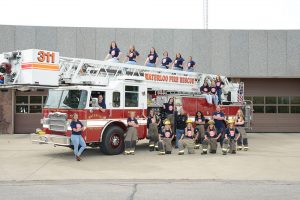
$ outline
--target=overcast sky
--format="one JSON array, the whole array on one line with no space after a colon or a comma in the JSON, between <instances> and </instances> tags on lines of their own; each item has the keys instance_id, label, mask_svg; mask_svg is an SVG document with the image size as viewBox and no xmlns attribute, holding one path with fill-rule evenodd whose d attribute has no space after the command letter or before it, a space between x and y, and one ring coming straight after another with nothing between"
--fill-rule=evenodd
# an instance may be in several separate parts
<instances>
[{"instance_id":1,"label":"overcast sky","mask_svg":"<svg viewBox=\"0 0 300 200\"><path fill-rule=\"evenodd\" d=\"M53 0L49 1L43 0L6 0L1 2L1 11L0 24L20 25L59 26L92 27L107 27L140 28L181 28L203 29L203 0L101 0ZM300 29L300 0L209 0L209 29Z\"/></svg>"}]
</instances>

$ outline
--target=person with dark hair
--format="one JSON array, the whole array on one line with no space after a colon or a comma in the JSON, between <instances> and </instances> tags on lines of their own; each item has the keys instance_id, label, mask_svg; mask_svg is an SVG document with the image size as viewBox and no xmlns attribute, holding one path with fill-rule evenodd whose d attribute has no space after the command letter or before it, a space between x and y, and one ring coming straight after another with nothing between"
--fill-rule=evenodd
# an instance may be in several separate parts
<instances>
[{"instance_id":1,"label":"person with dark hair","mask_svg":"<svg viewBox=\"0 0 300 200\"><path fill-rule=\"evenodd\" d=\"M222 88L224 87L224 83L221 78L219 74L217 77L216 75L216 82L215 80L217 92L218 98L218 104L221 105L222 103Z\"/></svg>"},{"instance_id":2,"label":"person with dark hair","mask_svg":"<svg viewBox=\"0 0 300 200\"><path fill-rule=\"evenodd\" d=\"M205 133L205 122L206 120L202 112L201 111L197 111L195 116L195 120L196 128L199 133L198 137L197 137L195 142L196 142L195 148L198 149L199 149L200 145L204 139Z\"/></svg>"},{"instance_id":3,"label":"person with dark hair","mask_svg":"<svg viewBox=\"0 0 300 200\"><path fill-rule=\"evenodd\" d=\"M85 149L86 148L86 144L82 136L82 131L83 131L87 128L83 126L83 125L78 119L78 114L74 112L70 126L72 130L71 141L73 145L74 149L75 158L77 161L81 161L81 159L80 157L82 153ZM78 149L80 145L80 149L78 151Z\"/></svg>"},{"instance_id":4,"label":"person with dark hair","mask_svg":"<svg viewBox=\"0 0 300 200\"><path fill-rule=\"evenodd\" d=\"M240 134L238 130L235 126L235 120L231 119L227 121L228 125L228 128L226 128L225 133L225 137L223 142L224 146L223 145L222 151L223 155L226 155L227 153L228 152L232 154L236 154L236 143L240 136Z\"/></svg>"},{"instance_id":5,"label":"person with dark hair","mask_svg":"<svg viewBox=\"0 0 300 200\"><path fill-rule=\"evenodd\" d=\"M166 119L168 119L171 123L172 128L173 132L175 131L174 122L174 99L172 96L168 101L168 103L164 103L163 106L164 111L166 115Z\"/></svg>"},{"instance_id":6,"label":"person with dark hair","mask_svg":"<svg viewBox=\"0 0 300 200\"><path fill-rule=\"evenodd\" d=\"M221 111L221 107L220 106L216 106L216 110L213 114L213 118L215 123L215 126L219 135L219 133L221 134L220 143L221 147L223 146L224 134L225 126L224 122L225 118L225 114Z\"/></svg>"},{"instance_id":7,"label":"person with dark hair","mask_svg":"<svg viewBox=\"0 0 300 200\"><path fill-rule=\"evenodd\" d=\"M212 79L210 87L210 93L212 100L212 102L216 105L218 105L219 100L218 102L218 100L217 89L214 81Z\"/></svg>"},{"instance_id":8,"label":"person with dark hair","mask_svg":"<svg viewBox=\"0 0 300 200\"><path fill-rule=\"evenodd\" d=\"M124 61L126 64L131 64L135 65L137 64L136 59L140 54L136 50L134 45L131 45L128 51L128 53ZM126 61L128 62L125 62Z\"/></svg>"},{"instance_id":9,"label":"person with dark hair","mask_svg":"<svg viewBox=\"0 0 300 200\"><path fill-rule=\"evenodd\" d=\"M202 93L205 97L208 104L212 104L212 97L210 93L210 85L209 87L208 82L206 79L203 84L200 88L201 95Z\"/></svg>"},{"instance_id":10,"label":"person with dark hair","mask_svg":"<svg viewBox=\"0 0 300 200\"><path fill-rule=\"evenodd\" d=\"M137 119L135 117L135 112L131 111L127 120L128 127L127 130L126 135L124 140L125 146L125 150L124 154L127 155L134 155L135 153L136 142L138 139L137 131L138 123Z\"/></svg>"},{"instance_id":11,"label":"person with dark hair","mask_svg":"<svg viewBox=\"0 0 300 200\"><path fill-rule=\"evenodd\" d=\"M153 46L150 50L150 51L147 57L145 62L145 66L152 67L156 67L156 63L157 63L158 56L154 47Z\"/></svg>"},{"instance_id":12,"label":"person with dark hair","mask_svg":"<svg viewBox=\"0 0 300 200\"><path fill-rule=\"evenodd\" d=\"M217 150L217 141L220 139L221 135L217 130L214 124L215 124L214 120L209 120L208 122L209 126L208 126L206 131L205 133L205 137L203 141L202 148L202 153L200 154L204 155L207 154L208 148L209 145L210 147L210 153L215 154Z\"/></svg>"},{"instance_id":13,"label":"person with dark hair","mask_svg":"<svg viewBox=\"0 0 300 200\"><path fill-rule=\"evenodd\" d=\"M101 111L101 112L105 112L106 106L106 104L104 98L102 94L101 93L98 97L98 104Z\"/></svg>"},{"instance_id":14,"label":"person with dark hair","mask_svg":"<svg viewBox=\"0 0 300 200\"><path fill-rule=\"evenodd\" d=\"M158 131L158 125L160 124L160 120L158 116L154 113L154 109L152 109L149 111L149 115L147 119L148 136L149 140L149 149L150 151L154 151L154 149L158 149L158 138L159 140Z\"/></svg>"},{"instance_id":15,"label":"person with dark hair","mask_svg":"<svg viewBox=\"0 0 300 200\"><path fill-rule=\"evenodd\" d=\"M174 70L178 70L183 71L184 60L179 52L178 54L177 52L176 57L173 63L173 68Z\"/></svg>"},{"instance_id":16,"label":"person with dark hair","mask_svg":"<svg viewBox=\"0 0 300 200\"><path fill-rule=\"evenodd\" d=\"M121 52L117 45L118 44L114 41L112 41L110 45L109 53L107 55L105 59L106 61L111 55L111 59L110 59L107 61L114 62L119 62L119 57L121 54Z\"/></svg>"},{"instance_id":17,"label":"person with dark hair","mask_svg":"<svg viewBox=\"0 0 300 200\"><path fill-rule=\"evenodd\" d=\"M187 124L186 125L186 120L187 122L188 118L184 110L182 109L177 111L176 112L175 117L175 121L176 137L176 141L175 148L178 148L179 146L179 141L184 133L185 133L185 129Z\"/></svg>"},{"instance_id":18,"label":"person with dark hair","mask_svg":"<svg viewBox=\"0 0 300 200\"><path fill-rule=\"evenodd\" d=\"M190 72L194 72L194 67L196 63L193 61L192 56L189 56L187 64L187 71Z\"/></svg>"},{"instance_id":19,"label":"person with dark hair","mask_svg":"<svg viewBox=\"0 0 300 200\"><path fill-rule=\"evenodd\" d=\"M166 51L164 51L163 56L163 58L161 62L161 68L168 69L169 69L169 64L172 63L172 59L168 56L168 52Z\"/></svg>"}]
</instances>

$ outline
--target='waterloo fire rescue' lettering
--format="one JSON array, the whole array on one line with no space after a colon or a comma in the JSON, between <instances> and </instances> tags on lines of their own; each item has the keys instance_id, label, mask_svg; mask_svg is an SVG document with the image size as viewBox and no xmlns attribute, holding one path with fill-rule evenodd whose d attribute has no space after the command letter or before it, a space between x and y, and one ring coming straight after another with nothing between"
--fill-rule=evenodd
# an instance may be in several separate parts
<instances>
[{"instance_id":1,"label":"'waterloo fire rescue' lettering","mask_svg":"<svg viewBox=\"0 0 300 200\"><path fill-rule=\"evenodd\" d=\"M157 74L145 73L144 76L146 80L158 81L165 82L183 83L188 84L194 84L195 80L194 78L184 77L175 76L171 75L163 75Z\"/></svg>"}]
</instances>

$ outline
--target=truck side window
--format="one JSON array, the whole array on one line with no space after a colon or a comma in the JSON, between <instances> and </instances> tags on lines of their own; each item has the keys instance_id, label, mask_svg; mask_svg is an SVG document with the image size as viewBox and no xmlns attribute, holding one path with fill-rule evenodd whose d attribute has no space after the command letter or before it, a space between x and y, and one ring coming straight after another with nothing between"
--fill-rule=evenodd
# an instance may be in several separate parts
<instances>
[{"instance_id":1,"label":"truck side window","mask_svg":"<svg viewBox=\"0 0 300 200\"><path fill-rule=\"evenodd\" d=\"M138 107L138 92L139 90L138 86L125 86L125 107Z\"/></svg>"},{"instance_id":2,"label":"truck side window","mask_svg":"<svg viewBox=\"0 0 300 200\"><path fill-rule=\"evenodd\" d=\"M120 107L120 92L113 92L113 99L112 97L113 101L113 107Z\"/></svg>"}]
</instances>

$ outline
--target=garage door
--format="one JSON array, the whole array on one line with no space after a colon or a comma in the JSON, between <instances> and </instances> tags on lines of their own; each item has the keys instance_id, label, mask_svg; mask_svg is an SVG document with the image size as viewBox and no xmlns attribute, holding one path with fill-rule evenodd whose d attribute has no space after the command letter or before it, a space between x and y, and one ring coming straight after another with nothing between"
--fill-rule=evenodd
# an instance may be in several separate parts
<instances>
[{"instance_id":1,"label":"garage door","mask_svg":"<svg viewBox=\"0 0 300 200\"><path fill-rule=\"evenodd\" d=\"M249 100L253 101L254 110L253 121L253 132L300 132L300 79L242 79L245 83L245 98Z\"/></svg>"}]
</instances>

